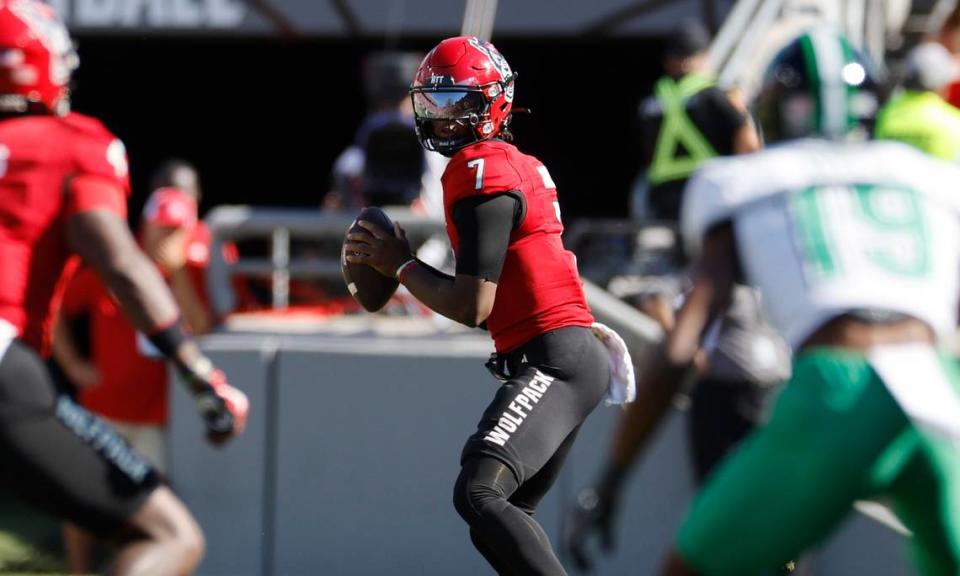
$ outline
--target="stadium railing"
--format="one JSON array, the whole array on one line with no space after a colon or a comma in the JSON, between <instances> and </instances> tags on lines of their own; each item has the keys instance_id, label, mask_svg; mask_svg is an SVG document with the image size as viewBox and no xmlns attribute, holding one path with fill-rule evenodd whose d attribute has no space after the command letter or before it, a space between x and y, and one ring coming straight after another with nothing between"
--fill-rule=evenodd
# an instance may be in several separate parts
<instances>
[{"instance_id":1,"label":"stadium railing","mask_svg":"<svg viewBox=\"0 0 960 576\"><path fill-rule=\"evenodd\" d=\"M222 206L212 210L205 219L212 236L210 264L207 273L209 299L215 312L223 317L234 309L236 301L233 280L235 276L267 278L271 280L271 308L280 309L288 307L290 279L320 279L336 281L341 278L339 246L345 232L356 216L351 212L311 212L300 209ZM644 352L662 338L662 332L655 322L604 289L607 278L585 275L584 285L587 298L596 318L621 334L639 363ZM607 238L644 250L645 246L637 241L646 232L672 233L671 228L659 223L640 223L629 220L584 220L573 223L565 238L566 245L576 248L584 246L591 240ZM404 228L414 247L444 232L443 222L418 215L405 208L386 208L387 215ZM223 257L225 244L245 240L265 240L269 248L261 256L242 254L233 262ZM634 258L630 253L616 254L607 252L607 263L598 263L612 274L623 272ZM300 256L291 253L291 243L298 240L320 241L325 249Z\"/></svg>"},{"instance_id":2,"label":"stadium railing","mask_svg":"<svg viewBox=\"0 0 960 576\"><path fill-rule=\"evenodd\" d=\"M341 278L339 246L347 229L354 221L356 213L344 211L316 212L301 209L240 206L220 206L212 210L204 219L212 234L210 266L207 271L208 292L212 307L218 315L224 316L235 309L236 297L231 280L237 276L267 278L271 280L271 308L284 310L290 303L290 280L296 278L335 280ZM388 215L405 229L412 245L417 246L431 236L444 233L443 222L418 215L405 208L384 208ZM259 256L243 253L233 262L223 257L225 244L246 240L264 240L268 247L265 254ZM300 255L291 251L292 243L300 240L324 242L325 249Z\"/></svg>"}]
</instances>

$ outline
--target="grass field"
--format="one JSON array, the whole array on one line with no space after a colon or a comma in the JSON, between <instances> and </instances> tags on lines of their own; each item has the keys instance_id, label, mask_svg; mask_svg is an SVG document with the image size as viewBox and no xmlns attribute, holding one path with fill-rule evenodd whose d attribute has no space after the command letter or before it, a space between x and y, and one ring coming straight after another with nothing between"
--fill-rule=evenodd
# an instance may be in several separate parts
<instances>
[{"instance_id":1,"label":"grass field","mask_svg":"<svg viewBox=\"0 0 960 576\"><path fill-rule=\"evenodd\" d=\"M0 575L13 575L64 574L64 569L58 523L52 518L12 499L9 495L0 493Z\"/></svg>"}]
</instances>

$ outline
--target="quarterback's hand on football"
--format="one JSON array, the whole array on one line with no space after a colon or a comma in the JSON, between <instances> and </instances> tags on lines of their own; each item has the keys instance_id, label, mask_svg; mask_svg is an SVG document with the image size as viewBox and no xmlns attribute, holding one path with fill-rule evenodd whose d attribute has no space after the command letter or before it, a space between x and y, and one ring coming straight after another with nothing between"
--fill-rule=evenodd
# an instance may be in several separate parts
<instances>
[{"instance_id":1,"label":"quarterback's hand on football","mask_svg":"<svg viewBox=\"0 0 960 576\"><path fill-rule=\"evenodd\" d=\"M359 263L369 265L383 275L391 278L395 277L398 267L412 258L412 253L404 231L398 224L394 223L394 230L393 234L368 221L360 220L357 224L362 229L347 233L347 242L344 247L346 260L351 263Z\"/></svg>"},{"instance_id":2,"label":"quarterback's hand on football","mask_svg":"<svg viewBox=\"0 0 960 576\"><path fill-rule=\"evenodd\" d=\"M187 380L206 428L207 439L214 444L221 444L244 431L249 408L249 400L243 392L229 385L223 372L214 367L204 358L198 366L186 371L184 376Z\"/></svg>"},{"instance_id":3,"label":"quarterback's hand on football","mask_svg":"<svg viewBox=\"0 0 960 576\"><path fill-rule=\"evenodd\" d=\"M616 506L616 498L612 491L601 488L588 487L580 492L575 503L567 513L564 524L562 544L565 553L573 562L577 570L582 573L592 572L595 551L591 549L590 540L596 537L603 552L608 554L615 548L614 525Z\"/></svg>"}]
</instances>

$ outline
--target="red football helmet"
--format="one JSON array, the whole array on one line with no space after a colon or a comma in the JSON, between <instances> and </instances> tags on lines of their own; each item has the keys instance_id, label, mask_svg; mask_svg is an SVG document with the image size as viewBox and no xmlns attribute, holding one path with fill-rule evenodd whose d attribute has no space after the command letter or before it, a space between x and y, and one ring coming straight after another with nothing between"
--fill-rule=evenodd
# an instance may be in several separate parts
<instances>
[{"instance_id":1,"label":"red football helmet","mask_svg":"<svg viewBox=\"0 0 960 576\"><path fill-rule=\"evenodd\" d=\"M475 37L454 37L444 40L429 52L422 62L410 91L415 115L417 133L424 147L449 156L464 146L494 137L501 133L509 123L514 93L515 75L506 61L492 44Z\"/></svg>"},{"instance_id":2,"label":"red football helmet","mask_svg":"<svg viewBox=\"0 0 960 576\"><path fill-rule=\"evenodd\" d=\"M64 115L69 109L69 84L71 76L79 61L67 30L50 6L36 0L0 0L0 111L15 112L25 112L37 106L50 113Z\"/></svg>"}]
</instances>

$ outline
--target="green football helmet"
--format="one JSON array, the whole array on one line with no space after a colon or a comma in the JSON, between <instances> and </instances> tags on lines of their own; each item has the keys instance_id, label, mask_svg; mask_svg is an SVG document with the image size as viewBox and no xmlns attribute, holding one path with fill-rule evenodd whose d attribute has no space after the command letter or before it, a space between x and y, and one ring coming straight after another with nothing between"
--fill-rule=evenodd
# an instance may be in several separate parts
<instances>
[{"instance_id":1,"label":"green football helmet","mask_svg":"<svg viewBox=\"0 0 960 576\"><path fill-rule=\"evenodd\" d=\"M832 139L844 139L853 136L865 138L869 135L880 101L877 85L868 62L842 35L828 28L818 28L802 34L779 51L766 70L762 86L754 104L755 114L766 142L771 143L805 137L818 137Z\"/></svg>"}]
</instances>

